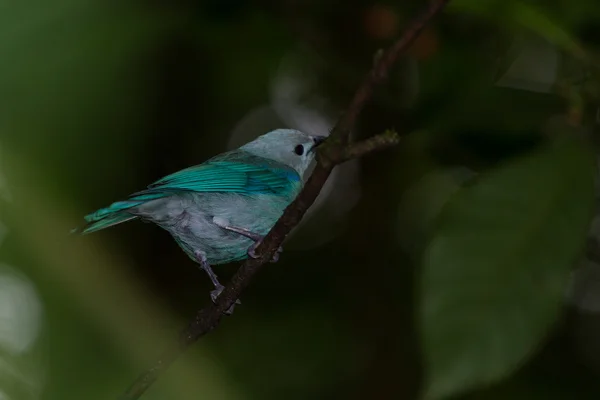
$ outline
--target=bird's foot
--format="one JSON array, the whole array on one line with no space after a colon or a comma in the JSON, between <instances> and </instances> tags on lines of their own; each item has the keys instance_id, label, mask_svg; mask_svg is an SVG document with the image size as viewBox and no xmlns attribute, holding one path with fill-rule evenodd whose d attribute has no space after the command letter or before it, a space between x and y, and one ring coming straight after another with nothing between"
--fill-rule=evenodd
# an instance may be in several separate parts
<instances>
[{"instance_id":1,"label":"bird's foot","mask_svg":"<svg viewBox=\"0 0 600 400\"><path fill-rule=\"evenodd\" d=\"M258 240L249 248L247 252L248 256L254 259L258 258L259 256L260 255L256 254L256 250L260 245L264 237L259 240ZM270 261L272 263L276 263L279 259L280 255L283 251L283 248L280 246L276 252L273 255Z\"/></svg>"},{"instance_id":2,"label":"bird's foot","mask_svg":"<svg viewBox=\"0 0 600 400\"><path fill-rule=\"evenodd\" d=\"M211 291L210 296L212 301L216 304L216 301L218 297L224 289L224 286L220 285L215 288L215 290ZM238 298L235 303L231 305L229 309L224 312L224 314L229 315L231 315L233 312L236 304L241 306L241 302Z\"/></svg>"},{"instance_id":3,"label":"bird's foot","mask_svg":"<svg viewBox=\"0 0 600 400\"><path fill-rule=\"evenodd\" d=\"M208 275L216 290L211 291L210 296L213 302L216 303L216 298L220 295L224 288L224 287L219 281L216 275L212 270L208 261L205 253L201 251L196 251L195 253L196 257L202 268ZM232 315L235 305L233 305L224 313L227 315ZM241 304L240 300L238 299L235 304Z\"/></svg>"}]
</instances>

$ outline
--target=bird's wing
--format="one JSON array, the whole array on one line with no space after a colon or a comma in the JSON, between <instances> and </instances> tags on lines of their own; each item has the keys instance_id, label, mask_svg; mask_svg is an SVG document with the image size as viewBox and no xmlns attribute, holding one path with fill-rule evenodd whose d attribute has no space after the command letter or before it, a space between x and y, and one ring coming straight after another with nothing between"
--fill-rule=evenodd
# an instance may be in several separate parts
<instances>
[{"instance_id":1,"label":"bird's wing","mask_svg":"<svg viewBox=\"0 0 600 400\"><path fill-rule=\"evenodd\" d=\"M293 168L264 158L255 156L240 150L236 150L215 157L200 165L181 170L165 177L150 185L147 190L133 195L163 192L190 191L195 192L221 192L245 194L251 194L268 193L280 195L293 195L302 185L300 176Z\"/></svg>"}]
</instances>

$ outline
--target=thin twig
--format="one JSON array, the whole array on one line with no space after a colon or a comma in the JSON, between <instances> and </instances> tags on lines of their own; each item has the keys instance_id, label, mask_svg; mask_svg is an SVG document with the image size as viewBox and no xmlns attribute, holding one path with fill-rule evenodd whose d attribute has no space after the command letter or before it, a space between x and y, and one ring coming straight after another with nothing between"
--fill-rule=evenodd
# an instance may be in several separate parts
<instances>
[{"instance_id":1,"label":"thin twig","mask_svg":"<svg viewBox=\"0 0 600 400\"><path fill-rule=\"evenodd\" d=\"M219 324L224 312L238 299L253 277L270 258L283 242L289 233L300 221L305 213L317 197L335 165L353 157L357 157L398 143L397 135L388 133L382 134L364 142L348 145L350 132L364 106L370 99L375 87L386 80L389 72L399 55L409 47L430 19L446 5L449 0L434 0L425 11L412 22L401 37L379 58L358 89L346 111L333 129L327 141L321 147L318 154L318 163L300 194L285 210L282 216L266 236L256 251L259 257L255 259L249 259L242 264L214 304L210 304L198 312L194 318L182 332L178 342L164 353L152 366L141 374L121 397L120 400L134 400L139 398L158 378L162 371L169 367L187 347L212 330Z\"/></svg>"},{"instance_id":2,"label":"thin twig","mask_svg":"<svg viewBox=\"0 0 600 400\"><path fill-rule=\"evenodd\" d=\"M381 134L376 135L362 141L347 145L346 147L335 160L336 165L352 159L363 157L365 155L397 145L400 141L400 137L398 133L392 130L389 130Z\"/></svg>"},{"instance_id":3,"label":"thin twig","mask_svg":"<svg viewBox=\"0 0 600 400\"><path fill-rule=\"evenodd\" d=\"M339 144L346 144L349 140L351 130L354 126L357 118L366 103L370 100L375 87L387 80L388 74L399 55L406 51L422 31L432 17L442 10L449 0L433 0L425 10L411 22L397 41L380 56L378 56L374 66L366 76L356 92L346 112L337 123L332 132L332 135Z\"/></svg>"}]
</instances>

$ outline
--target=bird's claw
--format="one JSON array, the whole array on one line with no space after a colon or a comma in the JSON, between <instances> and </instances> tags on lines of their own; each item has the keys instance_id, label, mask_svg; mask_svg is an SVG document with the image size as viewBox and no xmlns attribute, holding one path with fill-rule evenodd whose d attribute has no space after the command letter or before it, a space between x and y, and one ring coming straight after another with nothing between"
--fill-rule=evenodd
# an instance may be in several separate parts
<instances>
[{"instance_id":1,"label":"bird's claw","mask_svg":"<svg viewBox=\"0 0 600 400\"><path fill-rule=\"evenodd\" d=\"M211 291L210 295L212 302L216 304L216 301L218 297L224 289L224 286L220 285L221 286L217 286L215 290ZM233 312L236 304L241 306L241 302L238 298L235 303L231 305L229 309L224 312L224 314L229 315L231 315Z\"/></svg>"},{"instance_id":2,"label":"bird's claw","mask_svg":"<svg viewBox=\"0 0 600 400\"><path fill-rule=\"evenodd\" d=\"M254 243L248 250L248 256L254 259L258 258L259 256L256 252L257 247L262 243L262 239ZM280 246L276 252L273 255L270 261L271 263L275 263L278 262L280 255L283 251L283 248Z\"/></svg>"}]
</instances>

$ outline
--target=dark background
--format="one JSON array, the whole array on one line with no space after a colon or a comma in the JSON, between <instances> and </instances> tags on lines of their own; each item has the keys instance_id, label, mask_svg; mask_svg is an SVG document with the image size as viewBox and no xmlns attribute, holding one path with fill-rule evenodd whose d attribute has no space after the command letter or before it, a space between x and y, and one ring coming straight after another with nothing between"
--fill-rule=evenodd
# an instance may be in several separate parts
<instances>
[{"instance_id":1,"label":"dark background","mask_svg":"<svg viewBox=\"0 0 600 400\"><path fill-rule=\"evenodd\" d=\"M162 176L242 144L271 129L286 126L326 135L372 64L376 49L388 46L425 2L417 1L186 1L13 0L0 6L0 148L2 205L0 219L8 234L0 237L0 331L0 389L11 399L114 399L209 299L210 282L164 231L144 223L129 223L83 238L68 236L69 229L80 224L82 215L138 190ZM441 191L533 147L551 132L567 127L590 134L596 130L597 71L582 60L581 49L595 55L599 27L600 9L595 1L462 1L452 6L427 27L362 114L353 136L360 139L394 127L404 138L399 147L341 166L309 217L286 244L280 263L266 267L242 297L243 304L218 329L195 345L144 397L150 399L417 399L424 371L415 317L418 294L415 284L427 228L422 216L431 205L409 200L429 172L442 171L426 197L436 199ZM532 355L507 380L468 395L470 399L598 399L600 364L598 317L570 307ZM228 280L237 264L217 268L221 280Z\"/></svg>"}]
</instances>

